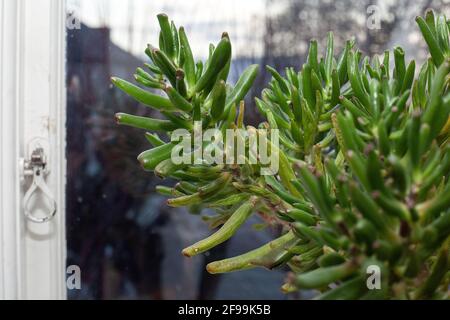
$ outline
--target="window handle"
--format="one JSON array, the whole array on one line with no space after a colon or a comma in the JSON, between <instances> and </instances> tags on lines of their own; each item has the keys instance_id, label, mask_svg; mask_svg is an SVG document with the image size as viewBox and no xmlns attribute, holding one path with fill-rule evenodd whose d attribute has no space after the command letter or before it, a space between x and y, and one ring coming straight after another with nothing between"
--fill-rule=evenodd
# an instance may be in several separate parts
<instances>
[{"instance_id":1,"label":"window handle","mask_svg":"<svg viewBox=\"0 0 450 320\"><path fill-rule=\"evenodd\" d=\"M49 172L47 168L47 158L44 149L38 146L33 150L29 159L22 159L21 167L24 180L30 177L32 181L30 186L26 192L23 199L24 213L26 218L30 221L37 223L44 223L49 221L56 215L57 209L57 204L55 198L46 183L45 178ZM32 198L38 194L40 192L48 199L47 212L43 217L34 216L32 212Z\"/></svg>"}]
</instances>

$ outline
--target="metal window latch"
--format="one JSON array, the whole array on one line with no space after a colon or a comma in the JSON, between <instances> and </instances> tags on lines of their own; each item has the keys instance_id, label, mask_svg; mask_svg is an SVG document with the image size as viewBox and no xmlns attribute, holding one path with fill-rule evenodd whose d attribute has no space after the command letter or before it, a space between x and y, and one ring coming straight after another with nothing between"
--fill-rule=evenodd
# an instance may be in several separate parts
<instances>
[{"instance_id":1,"label":"metal window latch","mask_svg":"<svg viewBox=\"0 0 450 320\"><path fill-rule=\"evenodd\" d=\"M50 221L55 215L57 211L57 203L51 191L47 185L45 179L49 172L47 165L47 159L43 148L38 146L32 152L28 159L21 159L21 165L23 177L26 183L27 178L31 178L32 180L31 184L24 196L23 202L25 217L29 220L36 223L44 223ZM49 211L42 217L33 216L31 205L31 199L40 191L47 198L48 202L47 206Z\"/></svg>"}]
</instances>

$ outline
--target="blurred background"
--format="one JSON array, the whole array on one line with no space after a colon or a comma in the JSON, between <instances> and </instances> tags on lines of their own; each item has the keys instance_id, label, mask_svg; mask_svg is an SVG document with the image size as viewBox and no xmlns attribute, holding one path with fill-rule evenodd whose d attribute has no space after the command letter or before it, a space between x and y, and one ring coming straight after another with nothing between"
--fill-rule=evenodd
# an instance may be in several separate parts
<instances>
[{"instance_id":1,"label":"blurred background","mask_svg":"<svg viewBox=\"0 0 450 320\"><path fill-rule=\"evenodd\" d=\"M207 275L205 265L211 261L240 254L268 242L279 231L269 227L259 231L261 222L255 217L229 242L199 257L188 259L181 255L182 248L210 234L207 224L196 214L166 207L164 198L154 193L155 186L163 182L150 173L143 173L135 157L149 147L142 131L115 126L114 114L119 111L156 117L150 110L129 99L110 85L110 76L114 75L131 81L135 69L147 61L144 51L148 43L157 44L159 28L156 15L164 11L179 26L185 26L196 59L206 58L209 43L218 43L223 31L227 31L232 39L234 59L229 81L234 82L249 64L271 65L282 72L287 65L299 69L305 60L310 40L315 37L323 47L328 31L334 30L336 50L340 50L347 39L354 37L360 49L369 55L380 54L398 44L405 49L407 58L422 62L426 57L425 47L414 21L415 16L430 8L450 14L450 0L360 0L356 1L306 0L215 0L68 0L68 14L76 22L67 28L67 226L68 265L79 265L82 272L82 290L68 290L68 298L73 299L275 299L306 298L285 296L279 290L287 270L268 271L260 269L218 276ZM258 96L270 77L262 67L260 74L247 98L247 123L258 123L260 119L253 105L252 97Z\"/></svg>"}]
</instances>

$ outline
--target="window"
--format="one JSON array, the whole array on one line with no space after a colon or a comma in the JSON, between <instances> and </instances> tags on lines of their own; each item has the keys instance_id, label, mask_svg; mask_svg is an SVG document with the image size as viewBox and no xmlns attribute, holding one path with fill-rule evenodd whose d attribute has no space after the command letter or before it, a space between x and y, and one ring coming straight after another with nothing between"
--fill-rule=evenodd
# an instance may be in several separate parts
<instances>
[{"instance_id":1,"label":"window","mask_svg":"<svg viewBox=\"0 0 450 320\"><path fill-rule=\"evenodd\" d=\"M128 98L111 85L110 76L116 76L133 81L134 70L148 60L144 52L147 43L158 43L157 13L166 12L177 24L186 27L196 57L206 57L208 43L217 41L225 29L232 38L234 59L230 79L235 82L244 68L253 63L270 64L282 71L287 66L300 67L306 58L310 38L315 37L324 44L327 30L342 30L335 38L336 48L343 48L346 39L355 34L361 49L372 55L396 44L402 45L409 58L423 61L428 53L417 29L412 26L413 18L431 4L448 12L445 0L421 1L406 7L403 1L382 1L380 16L374 16L366 2L239 0L217 1L191 0L39 0L0 0L0 299L287 299L279 290L287 271L283 269L270 272L260 269L218 276L206 274L205 266L208 262L243 253L269 241L279 230L266 229L258 232L251 230L260 222L255 216L232 240L199 257L188 259L181 256L181 249L210 233L197 212L167 208L165 198L155 193L155 186L162 183L154 174L142 172L135 156L149 147L142 131L116 126L114 115L118 111L151 116L152 111ZM250 96L259 96L270 75L267 71L258 78ZM254 108L246 108L248 123L260 123ZM384 32L376 30L381 16L385 25ZM33 154L37 162L30 164Z\"/></svg>"}]
</instances>

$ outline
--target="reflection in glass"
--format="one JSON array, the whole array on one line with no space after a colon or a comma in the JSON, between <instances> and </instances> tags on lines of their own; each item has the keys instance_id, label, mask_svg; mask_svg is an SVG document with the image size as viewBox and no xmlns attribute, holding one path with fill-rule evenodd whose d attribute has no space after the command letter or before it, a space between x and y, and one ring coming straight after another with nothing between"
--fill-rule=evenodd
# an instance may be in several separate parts
<instances>
[{"instance_id":1,"label":"reflection in glass","mask_svg":"<svg viewBox=\"0 0 450 320\"><path fill-rule=\"evenodd\" d=\"M165 199L153 192L155 185L161 183L152 173L143 173L136 160L136 155L149 147L142 131L119 127L115 124L114 113L121 111L143 115L151 115L152 111L125 96L110 85L110 75L130 79L136 67L143 65L146 56L134 50L131 39L139 38L140 31L135 27L127 27L129 39L120 36L123 25L104 19L92 27L85 23L95 12L81 16L81 29L68 30L67 42L67 223L68 265L79 265L82 272L82 291L68 290L68 296L72 299L199 299L228 298L245 299L284 298L278 290L284 276L283 271L273 272L258 270L222 276L211 276L204 271L206 263L240 253L270 240L276 230L257 232L252 229L252 224L260 222L256 217L238 237L201 257L186 260L181 254L181 249L206 235L209 231L200 218L177 209L171 209L166 206ZM97 3L97 15L105 17L106 13L119 8L101 1L72 1L72 8L85 12L82 8ZM234 79L239 71L255 60L251 55L238 57L234 64ZM207 48L209 34L203 35L201 29L193 28L203 48ZM155 10L152 6L146 24L156 26L156 14L164 9ZM210 41L215 40L228 25L217 24L218 31ZM144 48L149 39L139 40L139 47ZM143 1L121 1L129 4Z\"/></svg>"}]
</instances>

